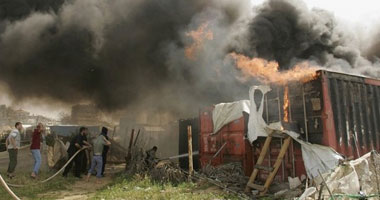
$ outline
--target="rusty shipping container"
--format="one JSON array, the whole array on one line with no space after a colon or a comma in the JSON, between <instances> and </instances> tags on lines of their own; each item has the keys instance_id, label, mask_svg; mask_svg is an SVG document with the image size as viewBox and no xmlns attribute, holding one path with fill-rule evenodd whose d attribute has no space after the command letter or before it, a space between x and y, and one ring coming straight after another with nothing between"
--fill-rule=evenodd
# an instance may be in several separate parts
<instances>
[{"instance_id":1,"label":"rusty shipping container","mask_svg":"<svg viewBox=\"0 0 380 200\"><path fill-rule=\"evenodd\" d=\"M288 84L289 92L289 119L293 129L300 134L303 139L312 143L329 146L348 158L357 158L372 150L380 151L380 80L348 74L319 70L317 78L306 83L294 82ZM252 145L247 143L245 138L247 127L246 123L233 122L227 125L215 135L211 136L212 128L212 122L206 115L212 115L212 108L208 108L200 112L200 158L202 167L207 157L210 157L213 151L206 151L201 149L209 149L210 144L217 150L224 142L223 138L227 138L230 131L237 137L228 141L230 149L221 152L220 157L229 157L229 160L241 160L246 172L251 171L260 151L265 138L260 138ZM288 150L281 167L276 177L276 181L285 181L287 176L299 176L306 174L303 163L299 144L293 143ZM265 95L263 118L268 123L277 122L283 119L284 86L273 86L272 90ZM278 154L282 140L272 142L270 150L263 163L269 166L273 165ZM236 147L246 156L230 153L235 152ZM220 159L211 164L218 165L226 162ZM268 175L263 173L259 177L263 179ZM247 117L242 117L240 121L248 121ZM231 126L235 127L232 131Z\"/></svg>"}]
</instances>

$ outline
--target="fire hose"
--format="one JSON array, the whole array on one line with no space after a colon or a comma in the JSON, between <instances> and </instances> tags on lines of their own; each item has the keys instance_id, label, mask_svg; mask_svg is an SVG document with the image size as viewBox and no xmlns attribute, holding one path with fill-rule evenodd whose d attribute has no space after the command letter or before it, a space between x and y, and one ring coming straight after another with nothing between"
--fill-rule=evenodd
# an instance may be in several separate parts
<instances>
[{"instance_id":1,"label":"fire hose","mask_svg":"<svg viewBox=\"0 0 380 200\"><path fill-rule=\"evenodd\" d=\"M82 148L76 152L65 164L62 168L58 170L55 174L44 180L31 185L37 185L43 183L45 183L57 176L60 172L62 172L67 165L82 151L87 148ZM13 187L24 187L28 185L23 185L11 184L9 183L3 182L7 184L6 185Z\"/></svg>"},{"instance_id":2,"label":"fire hose","mask_svg":"<svg viewBox=\"0 0 380 200\"><path fill-rule=\"evenodd\" d=\"M5 189L13 198L13 199L18 200L20 200L20 198L15 195L13 191L9 188L7 184L4 180L0 174L0 181L2 185Z\"/></svg>"}]
</instances>

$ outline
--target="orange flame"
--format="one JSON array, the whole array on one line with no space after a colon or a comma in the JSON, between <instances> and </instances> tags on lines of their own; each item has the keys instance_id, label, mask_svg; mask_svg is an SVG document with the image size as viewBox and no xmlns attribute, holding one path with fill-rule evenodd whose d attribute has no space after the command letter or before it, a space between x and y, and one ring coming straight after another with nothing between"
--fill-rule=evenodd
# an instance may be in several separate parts
<instances>
[{"instance_id":1,"label":"orange flame","mask_svg":"<svg viewBox=\"0 0 380 200\"><path fill-rule=\"evenodd\" d=\"M284 101L283 108L284 114L283 121L285 122L289 122L289 108L288 110L289 106L289 89L287 85L284 90Z\"/></svg>"},{"instance_id":2,"label":"orange flame","mask_svg":"<svg viewBox=\"0 0 380 200\"><path fill-rule=\"evenodd\" d=\"M204 40L212 40L213 38L213 33L212 31L207 29L208 23L204 23L200 25L197 30L188 32L187 31L186 36L191 37L193 41L193 43L189 46L185 48L185 54L188 59L193 60L195 59L195 55L197 51L203 48L203 44Z\"/></svg>"},{"instance_id":3,"label":"orange flame","mask_svg":"<svg viewBox=\"0 0 380 200\"><path fill-rule=\"evenodd\" d=\"M307 62L303 62L294 66L292 69L285 71L279 71L279 64L274 61L268 61L264 59L258 58L250 58L240 54L232 53L230 55L235 59L237 68L241 70L245 76L250 76L258 78L262 82L266 84L271 83L280 85L284 85L291 81L298 81L307 82L313 80L318 77L316 72L319 68L311 66Z\"/></svg>"}]
</instances>

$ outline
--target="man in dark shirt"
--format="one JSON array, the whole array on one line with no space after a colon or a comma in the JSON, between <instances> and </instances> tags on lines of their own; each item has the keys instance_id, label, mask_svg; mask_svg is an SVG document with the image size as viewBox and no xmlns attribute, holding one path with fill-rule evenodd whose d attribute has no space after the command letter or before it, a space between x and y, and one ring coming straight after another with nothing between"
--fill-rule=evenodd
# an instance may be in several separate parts
<instances>
[{"instance_id":1,"label":"man in dark shirt","mask_svg":"<svg viewBox=\"0 0 380 200\"><path fill-rule=\"evenodd\" d=\"M79 150L83 148L88 148L92 146L87 142L87 133L88 129L84 127L81 127L79 131L80 133L73 138L70 143L70 145L67 151L68 153L68 159L69 159ZM80 178L80 174L82 166L82 162L84 154L83 150L81 152L77 154L75 158L67 165L62 175L66 178L68 173L71 169L74 162L75 162L75 169L74 173L75 177Z\"/></svg>"},{"instance_id":2,"label":"man in dark shirt","mask_svg":"<svg viewBox=\"0 0 380 200\"><path fill-rule=\"evenodd\" d=\"M40 167L41 163L41 156L40 149L41 137L44 132L44 128L42 123L39 123L34 131L32 136L32 140L30 148L35 162L34 161L34 166L33 171L31 175L32 178L36 178L39 172Z\"/></svg>"}]
</instances>

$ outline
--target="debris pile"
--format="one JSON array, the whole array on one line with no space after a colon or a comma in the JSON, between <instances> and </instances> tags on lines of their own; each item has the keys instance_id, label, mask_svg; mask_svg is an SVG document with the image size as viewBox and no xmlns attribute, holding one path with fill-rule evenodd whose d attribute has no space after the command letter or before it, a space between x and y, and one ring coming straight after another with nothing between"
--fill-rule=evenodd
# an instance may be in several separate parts
<instances>
[{"instance_id":1,"label":"debris pile","mask_svg":"<svg viewBox=\"0 0 380 200\"><path fill-rule=\"evenodd\" d=\"M140 174L144 174L146 170L146 165L144 161L144 155L143 150L142 148L134 147L131 152L131 153L130 157L125 157L126 163L126 173L129 175Z\"/></svg>"},{"instance_id":2,"label":"debris pile","mask_svg":"<svg viewBox=\"0 0 380 200\"><path fill-rule=\"evenodd\" d=\"M166 161L161 161L157 163L155 167L153 169L149 170L149 174L152 180L156 182L163 183L169 182L175 185L176 185L187 180L187 177L176 163L173 162L168 160L164 160Z\"/></svg>"},{"instance_id":3,"label":"debris pile","mask_svg":"<svg viewBox=\"0 0 380 200\"><path fill-rule=\"evenodd\" d=\"M248 177L246 177L244 173L243 168L240 162L231 162L233 163L229 163L215 167L208 165L202 169L202 175L219 182L225 186L223 187L225 187L231 190L239 192L243 192L246 185L248 181Z\"/></svg>"},{"instance_id":4,"label":"debris pile","mask_svg":"<svg viewBox=\"0 0 380 200\"><path fill-rule=\"evenodd\" d=\"M319 177L314 180L319 192L314 194L314 198L327 197L333 196L337 198L344 199L354 198L359 197L371 199L378 199L380 192L380 155L375 151L366 154L359 158L355 160L345 162L339 166L331 173L323 175L325 182Z\"/></svg>"},{"instance_id":5,"label":"debris pile","mask_svg":"<svg viewBox=\"0 0 380 200\"><path fill-rule=\"evenodd\" d=\"M175 185L180 183L186 181L187 177L180 168L178 164L173 162L169 160L157 161L152 164L148 164L145 160L144 153L143 149L141 148L134 147L131 152L130 158L126 159L126 171L127 175L133 175L138 174L142 176L149 176L152 181L160 183L171 183Z\"/></svg>"}]
</instances>

